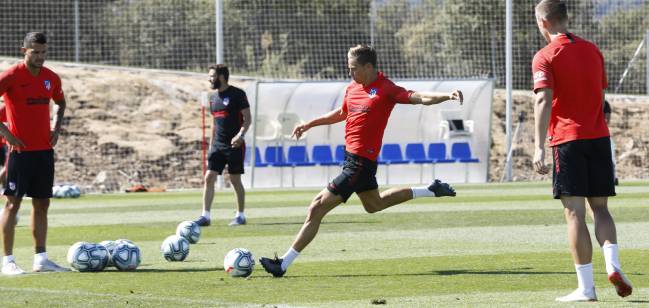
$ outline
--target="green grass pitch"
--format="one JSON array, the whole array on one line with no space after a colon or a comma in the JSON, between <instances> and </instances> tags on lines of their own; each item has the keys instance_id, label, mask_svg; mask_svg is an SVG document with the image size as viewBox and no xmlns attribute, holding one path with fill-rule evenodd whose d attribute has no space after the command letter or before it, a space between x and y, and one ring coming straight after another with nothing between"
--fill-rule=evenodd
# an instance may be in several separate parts
<instances>
[{"instance_id":1,"label":"green grass pitch","mask_svg":"<svg viewBox=\"0 0 649 308\"><path fill-rule=\"evenodd\" d=\"M29 274L18 277L0 277L0 307L152 306L249 307L421 307L456 306L557 307L554 297L566 294L576 288L576 278L568 249L562 208L558 201L551 199L550 183L516 183L510 184L457 185L458 197L417 199L376 214L366 214L356 197L335 209L325 220L318 236L296 261L283 278L271 278L258 264L250 279L231 279L223 270L223 257L231 248L249 248L257 258L285 252L303 222L307 207L316 190L251 191L247 196L248 225L234 228L226 226L234 211L234 197L231 191L218 192L215 198L213 226L203 228L200 243L192 245L186 262L166 262L158 250L163 239L172 234L180 221L194 219L200 211L201 192L177 192L136 194L92 195L73 200L52 200L47 252L53 260L65 264L66 250L75 242L127 238L142 248L142 263L136 272L119 272L112 268L99 273L69 273ZM594 264L599 303L587 306L647 307L649 300L649 181L624 183L618 187L618 197L611 199L610 207L617 223L623 268L634 284L634 294L626 299L619 298L607 281L601 251L594 241ZM19 265L29 272L32 260L32 240L28 225L31 205L28 200L23 204L17 229L15 254Z\"/></svg>"}]
</instances>

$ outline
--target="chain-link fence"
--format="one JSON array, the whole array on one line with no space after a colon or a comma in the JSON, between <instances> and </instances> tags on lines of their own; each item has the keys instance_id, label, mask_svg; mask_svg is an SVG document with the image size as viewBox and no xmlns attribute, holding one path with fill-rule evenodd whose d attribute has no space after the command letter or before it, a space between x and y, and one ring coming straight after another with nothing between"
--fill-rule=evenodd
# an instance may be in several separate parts
<instances>
[{"instance_id":1,"label":"chain-link fence","mask_svg":"<svg viewBox=\"0 0 649 308\"><path fill-rule=\"evenodd\" d=\"M223 59L239 74L277 78L312 79L346 79L345 52L356 43L372 43L379 51L381 68L394 78L427 78L494 77L498 87L504 87L505 1L489 0L415 0L407 1L385 0L246 0L223 0ZM40 30L49 32L51 40L51 59L126 66L187 70L201 70L216 60L215 49L216 33L215 0L35 0L31 1L5 0L0 11L3 26L0 30L0 55L18 56L21 39L27 31ZM646 47L638 49L649 30L649 0L577 0L568 2L571 15L571 29L577 34L593 41L599 45L605 57L612 92L631 94L648 94ZM534 1L514 1L513 81L515 89L530 89L530 62L535 52L545 44L538 33L533 13ZM626 70L623 84L617 84Z\"/></svg>"}]
</instances>

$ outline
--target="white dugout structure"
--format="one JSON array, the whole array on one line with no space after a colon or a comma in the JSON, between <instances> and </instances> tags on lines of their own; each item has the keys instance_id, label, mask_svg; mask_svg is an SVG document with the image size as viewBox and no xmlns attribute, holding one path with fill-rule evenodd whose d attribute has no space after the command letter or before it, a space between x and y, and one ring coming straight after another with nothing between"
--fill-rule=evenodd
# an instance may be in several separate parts
<instances>
[{"instance_id":1,"label":"white dugout structure","mask_svg":"<svg viewBox=\"0 0 649 308\"><path fill-rule=\"evenodd\" d=\"M449 102L431 106L396 104L385 131L377 176L378 185L430 183L435 177L449 182L483 183L488 181L489 152L491 145L491 119L494 82L489 79L475 80L394 80L396 84L410 90L420 91L448 92L459 88L464 94L464 104ZM341 171L340 163L336 161L336 149L344 143L344 121L338 124L311 128L299 142L290 136L294 126L310 120L341 106L348 81L260 81L251 84L245 89L249 97L253 118L253 124L246 138L247 147L244 180L248 187L259 188L298 187L323 187ZM313 151L316 146L321 150L329 148L334 162L327 164L314 163ZM289 156L293 150L304 150L307 154L296 164ZM390 143L391 153L385 151L385 145ZM467 160L466 145L471 151ZM400 155L402 159L395 161L393 156ZM417 160L412 156L426 156ZM457 159L458 153L465 159ZM393 157L383 157L389 153Z\"/></svg>"}]
</instances>

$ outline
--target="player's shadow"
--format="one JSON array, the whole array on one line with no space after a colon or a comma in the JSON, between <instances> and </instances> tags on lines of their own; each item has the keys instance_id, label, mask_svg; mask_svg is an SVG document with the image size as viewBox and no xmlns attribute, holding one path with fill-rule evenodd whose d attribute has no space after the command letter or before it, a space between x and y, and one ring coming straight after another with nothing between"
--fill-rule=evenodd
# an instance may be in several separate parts
<instances>
[{"instance_id":1,"label":"player's shadow","mask_svg":"<svg viewBox=\"0 0 649 308\"><path fill-rule=\"evenodd\" d=\"M461 269L449 270L435 270L427 272L413 273L397 273L375 274L344 274L322 275L316 275L288 276L285 278L307 278L322 277L345 278L370 277L392 277L405 276L403 277L412 276L446 276L469 275L575 275L574 271L534 271L533 268L526 267L524 268L520 268L505 270L485 270L487 271ZM646 274L638 273L627 273L630 275L644 276ZM272 278L270 275L266 278Z\"/></svg>"},{"instance_id":2,"label":"player's shadow","mask_svg":"<svg viewBox=\"0 0 649 308\"><path fill-rule=\"evenodd\" d=\"M215 267L217 268L211 267L213 268L181 268L173 269L147 268L137 269L137 272L159 273L167 273L174 272L179 273L200 272L214 272L223 271L223 268L221 268Z\"/></svg>"},{"instance_id":3,"label":"player's shadow","mask_svg":"<svg viewBox=\"0 0 649 308\"><path fill-rule=\"evenodd\" d=\"M560 272L562 271L532 271L531 268L518 268L520 269L504 270L497 270L485 271L460 269L452 270L435 270L427 272L413 273L397 273L375 274L345 274L323 275L318 275L288 276L285 278L305 278L322 277L345 278L370 277L392 277L405 276L403 277L412 276L445 276L468 275L574 275L574 272L568 271Z\"/></svg>"},{"instance_id":4,"label":"player's shadow","mask_svg":"<svg viewBox=\"0 0 649 308\"><path fill-rule=\"evenodd\" d=\"M378 223L375 221L324 221L320 223L326 225L345 224L371 224ZM256 225L272 226L275 225L301 225L305 222L301 221L299 222L283 222L261 223L256 223Z\"/></svg>"}]
</instances>

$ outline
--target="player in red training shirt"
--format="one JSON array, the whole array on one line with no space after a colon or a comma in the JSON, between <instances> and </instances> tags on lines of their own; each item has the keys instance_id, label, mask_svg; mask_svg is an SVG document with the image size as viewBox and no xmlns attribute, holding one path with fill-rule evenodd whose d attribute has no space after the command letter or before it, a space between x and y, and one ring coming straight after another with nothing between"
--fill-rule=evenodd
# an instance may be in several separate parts
<instances>
[{"instance_id":1,"label":"player in red training shirt","mask_svg":"<svg viewBox=\"0 0 649 308\"><path fill-rule=\"evenodd\" d=\"M554 199L561 199L568 227L568 237L578 279L578 288L573 292L555 300L564 302L597 300L594 283L592 261L592 244L585 218L587 199L593 214L596 237L602 248L609 280L616 288L618 295L624 297L632 294L632 286L621 270L614 220L608 211L607 202L609 196L615 196L614 173L610 138L603 111L604 91L607 85L603 56L595 45L569 32L567 28L568 16L565 3L560 0L543 0L535 7L538 28L548 44L535 55L533 61L533 71L535 99L535 153L533 163L534 170L542 175L550 172L544 162L546 133L553 151L553 181Z\"/></svg>"},{"instance_id":2,"label":"player in red training shirt","mask_svg":"<svg viewBox=\"0 0 649 308\"><path fill-rule=\"evenodd\" d=\"M3 275L17 275L25 273L16 263L13 254L13 247L16 216L24 195L31 197L33 207L31 216L33 237L35 242L35 253L33 265L33 272L59 272L68 270L49 260L46 253L47 213L49 207L54 177L54 156L53 147L57 142L66 104L61 86L61 80L54 72L43 66L47 52L47 39L44 33L31 32L26 35L21 49L25 60L0 73L0 94L4 98L9 126L0 123L0 135L6 139L10 152L7 164L7 178L4 193L8 198L0 222L2 226L4 254L2 268ZM51 131L49 106L50 100L54 100L58 107L54 128Z\"/></svg>"},{"instance_id":3,"label":"player in red training shirt","mask_svg":"<svg viewBox=\"0 0 649 308\"><path fill-rule=\"evenodd\" d=\"M4 186L6 182L6 163L8 154L7 149L6 141L0 135L0 186ZM0 107L0 120L3 124L7 122L6 107L3 103Z\"/></svg>"},{"instance_id":4,"label":"player in red training shirt","mask_svg":"<svg viewBox=\"0 0 649 308\"><path fill-rule=\"evenodd\" d=\"M294 135L299 139L306 131L315 126L334 124L346 120L345 133L345 159L342 172L324 189L315 197L309 208L306 220L292 245L282 257L273 259L262 257L260 262L266 271L277 277L283 276L288 267L305 247L314 239L324 216L341 203L346 202L353 193L357 193L367 213L374 213L415 198L424 197L432 197L455 196L455 191L447 184L437 180L427 187L395 188L379 193L376 178L377 160L381 147L382 139L390 114L396 103L432 105L441 103L448 100L457 100L462 104L463 97L460 91L446 94L408 91L396 85L377 70L377 56L374 48L364 45L359 45L350 49L347 56L349 73L353 80L347 87L343 103L341 107L294 129Z\"/></svg>"}]
</instances>

